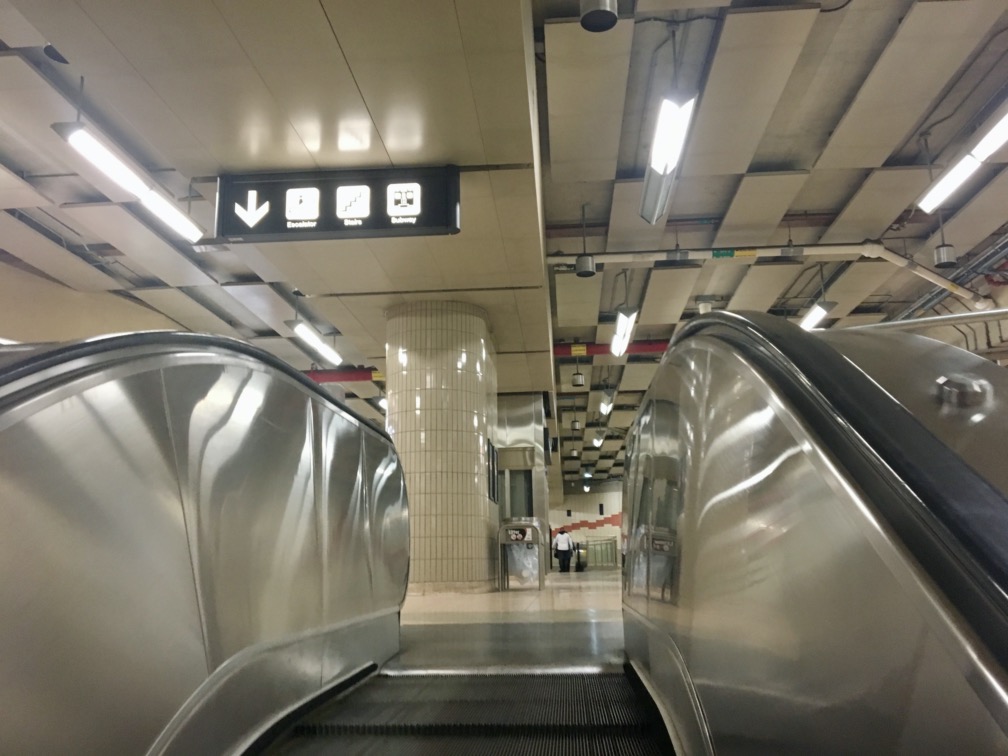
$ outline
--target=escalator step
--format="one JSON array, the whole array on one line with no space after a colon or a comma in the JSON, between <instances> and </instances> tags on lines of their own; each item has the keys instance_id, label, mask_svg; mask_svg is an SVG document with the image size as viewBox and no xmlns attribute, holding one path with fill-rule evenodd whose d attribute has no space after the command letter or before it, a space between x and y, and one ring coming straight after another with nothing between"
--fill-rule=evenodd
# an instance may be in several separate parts
<instances>
[{"instance_id":1,"label":"escalator step","mask_svg":"<svg viewBox=\"0 0 1008 756\"><path fill-rule=\"evenodd\" d=\"M567 733L517 733L506 735L465 735L452 737L415 735L383 736L353 735L341 736L337 741L308 737L295 737L287 741L280 753L302 756L337 753L396 755L401 754L431 754L437 756L461 756L503 754L520 754L524 756L587 756L591 754L603 754L619 756L657 756L670 754L669 748L660 741L642 733L616 733L608 734L571 732Z\"/></svg>"}]
</instances>

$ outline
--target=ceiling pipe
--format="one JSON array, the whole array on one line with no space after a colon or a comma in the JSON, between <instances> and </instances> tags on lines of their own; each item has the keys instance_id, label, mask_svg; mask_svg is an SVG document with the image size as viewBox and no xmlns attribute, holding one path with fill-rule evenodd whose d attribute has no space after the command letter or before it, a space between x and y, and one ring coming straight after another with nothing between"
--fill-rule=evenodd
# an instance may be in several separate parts
<instances>
[{"instance_id":1,"label":"ceiling pipe","mask_svg":"<svg viewBox=\"0 0 1008 756\"><path fill-rule=\"evenodd\" d=\"M553 356L558 357L576 357L602 355L610 355L611 344L587 343L556 343L553 347ZM640 340L629 344L625 354L663 354L669 345L669 340Z\"/></svg>"},{"instance_id":2,"label":"ceiling pipe","mask_svg":"<svg viewBox=\"0 0 1008 756\"><path fill-rule=\"evenodd\" d=\"M937 286L942 288L970 304L977 310L990 310L994 304L992 300L980 294L953 282L920 265L913 260L890 250L881 245L873 245L874 249L864 254L868 256L880 258L905 269Z\"/></svg>"},{"instance_id":3,"label":"ceiling pipe","mask_svg":"<svg viewBox=\"0 0 1008 756\"><path fill-rule=\"evenodd\" d=\"M980 312L970 312L894 321L850 327L841 330L919 330L945 326L953 326L979 322L1008 319L1008 307Z\"/></svg>"}]
</instances>

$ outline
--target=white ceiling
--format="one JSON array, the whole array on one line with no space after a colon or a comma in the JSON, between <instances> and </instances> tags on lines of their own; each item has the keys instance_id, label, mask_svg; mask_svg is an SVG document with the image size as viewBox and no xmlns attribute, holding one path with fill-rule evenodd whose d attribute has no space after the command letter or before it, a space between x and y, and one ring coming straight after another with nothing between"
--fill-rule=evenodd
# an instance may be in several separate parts
<instances>
[{"instance_id":1,"label":"white ceiling","mask_svg":"<svg viewBox=\"0 0 1008 756\"><path fill-rule=\"evenodd\" d=\"M852 243L874 238L926 265L943 237L964 257L981 253L1008 230L1008 149L1002 150L943 208L941 221L912 207L929 182L928 155L938 171L955 159L1008 95L1008 14L1003 0L827 0L789 5L768 0L621 0L617 28L597 35L580 29L574 0L371 0L289 0L281 4L257 0L0 0L0 265L0 336L17 340L70 339L114 330L177 327L250 339L303 369L312 363L287 330L298 288L298 305L354 365L384 368L385 310L402 302L445 298L478 304L490 315L501 392L550 392L564 475L577 477L586 458L602 476L621 475L622 440L667 340L705 297L717 309L753 309L795 318L823 289L839 304L833 328L899 316L932 287L889 263L858 260L857 253L758 262L755 253L682 264L660 260L668 250ZM444 237L191 246L171 234L68 148L49 125L76 118L80 115L148 172L208 232L213 226L216 175L229 172L457 164L461 167L462 233ZM637 213L659 100L677 94L698 96L695 117L667 214L651 227ZM642 309L630 356L553 357L554 342L608 343L621 303ZM343 386L354 405L376 418L381 382L353 382ZM604 263L595 277L577 278L571 264L583 247ZM615 410L606 418L596 412L602 387L618 388ZM70 64L54 64L41 50L52 42ZM587 376L582 390L569 385L576 368ZM599 431L607 434L600 450L590 444ZM988 287L982 275L960 283Z\"/></svg>"}]
</instances>

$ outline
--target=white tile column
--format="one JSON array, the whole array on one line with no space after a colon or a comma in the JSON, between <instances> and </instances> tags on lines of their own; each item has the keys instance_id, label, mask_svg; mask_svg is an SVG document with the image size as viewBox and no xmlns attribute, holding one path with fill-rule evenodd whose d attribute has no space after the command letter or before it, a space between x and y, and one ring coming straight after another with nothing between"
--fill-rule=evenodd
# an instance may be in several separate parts
<instances>
[{"instance_id":1,"label":"white tile column","mask_svg":"<svg viewBox=\"0 0 1008 756\"><path fill-rule=\"evenodd\" d=\"M388 402L387 425L404 467L409 503L411 561L410 592L419 593L446 590L490 590L495 588L498 508L488 496L487 436L496 423L496 371L485 311L477 307L457 302L418 302L397 306L387 312L386 389Z\"/></svg>"}]
</instances>

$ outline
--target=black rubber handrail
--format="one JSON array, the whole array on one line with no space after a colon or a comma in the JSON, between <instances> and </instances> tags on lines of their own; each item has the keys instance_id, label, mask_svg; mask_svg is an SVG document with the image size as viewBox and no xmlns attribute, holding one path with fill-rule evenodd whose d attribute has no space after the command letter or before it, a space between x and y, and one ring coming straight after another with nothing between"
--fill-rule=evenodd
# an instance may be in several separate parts
<instances>
[{"instance_id":1,"label":"black rubber handrail","mask_svg":"<svg viewBox=\"0 0 1008 756\"><path fill-rule=\"evenodd\" d=\"M785 320L761 313L716 313L689 321L676 335L669 350L688 339L702 335L731 345L735 351L759 368L800 413L804 422L821 440L859 488L866 493L869 502L976 632L1002 666L1008 668L1008 500L860 369L824 341Z\"/></svg>"},{"instance_id":2,"label":"black rubber handrail","mask_svg":"<svg viewBox=\"0 0 1008 756\"><path fill-rule=\"evenodd\" d=\"M263 363L294 380L316 397L337 407L393 443L386 430L360 414L293 367L266 351L241 340L209 334L167 331L145 331L97 337L82 341L40 346L38 350L27 352L25 357L0 369L0 389L15 382L78 360L92 357L101 358L101 362L86 366L83 372L92 372L114 360L116 355L126 350L152 355L187 350L206 352L225 352L248 357Z\"/></svg>"}]
</instances>

